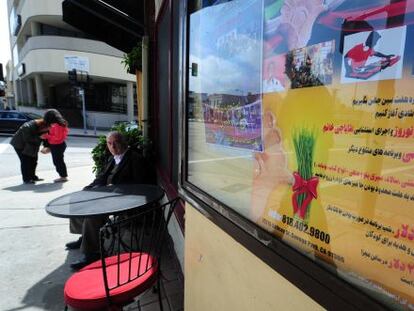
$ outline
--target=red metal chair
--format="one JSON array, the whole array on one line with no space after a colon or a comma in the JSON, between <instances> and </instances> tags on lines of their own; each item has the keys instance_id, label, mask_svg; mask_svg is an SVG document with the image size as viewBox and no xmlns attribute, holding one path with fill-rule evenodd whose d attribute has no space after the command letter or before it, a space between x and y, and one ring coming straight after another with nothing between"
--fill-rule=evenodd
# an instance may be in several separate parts
<instances>
[{"instance_id":1,"label":"red metal chair","mask_svg":"<svg viewBox=\"0 0 414 311\"><path fill-rule=\"evenodd\" d=\"M79 310L122 310L122 307L132 303L138 296L157 284L157 288L160 308L163 311L160 282L160 264L162 247L164 242L168 224L179 198L176 198L164 204L152 207L129 218L117 220L102 227L100 233L101 259L85 267L70 277L65 284L64 293L65 303L72 308Z\"/></svg>"}]
</instances>

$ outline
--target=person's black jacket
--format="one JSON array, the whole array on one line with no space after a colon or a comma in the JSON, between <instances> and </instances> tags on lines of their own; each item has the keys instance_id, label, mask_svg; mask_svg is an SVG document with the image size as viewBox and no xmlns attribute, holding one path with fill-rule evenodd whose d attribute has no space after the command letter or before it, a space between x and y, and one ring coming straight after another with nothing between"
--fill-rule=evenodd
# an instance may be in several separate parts
<instances>
[{"instance_id":1,"label":"person's black jacket","mask_svg":"<svg viewBox=\"0 0 414 311\"><path fill-rule=\"evenodd\" d=\"M124 156L118 166L115 173L112 179L112 184L126 184L130 183L153 184L155 183L155 171L152 164L147 161L144 157L137 152L132 149L128 148ZM102 173L99 174L93 182L89 185L84 188L86 189L91 188L97 186L102 186L107 185L107 180L115 164L115 161L113 157L111 157Z\"/></svg>"},{"instance_id":2,"label":"person's black jacket","mask_svg":"<svg viewBox=\"0 0 414 311\"><path fill-rule=\"evenodd\" d=\"M30 120L32 121L25 122L17 131L14 135L10 142L10 143L16 150L20 150L24 155L32 157L37 157L42 140L40 136L40 130L36 120Z\"/></svg>"}]
</instances>

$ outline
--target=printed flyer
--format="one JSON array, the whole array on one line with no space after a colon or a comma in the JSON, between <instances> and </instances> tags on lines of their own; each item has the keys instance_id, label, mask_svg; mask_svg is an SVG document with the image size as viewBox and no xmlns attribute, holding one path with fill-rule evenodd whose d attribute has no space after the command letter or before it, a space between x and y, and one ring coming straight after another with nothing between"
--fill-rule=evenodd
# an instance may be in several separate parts
<instances>
[{"instance_id":1,"label":"printed flyer","mask_svg":"<svg viewBox=\"0 0 414 311\"><path fill-rule=\"evenodd\" d=\"M387 303L395 309L414 310L414 85L413 67L414 43L407 40L414 34L412 13L414 9L413 1L402 1L391 4L380 1L370 1L368 6L364 1L331 1L331 6L318 1L284 1L276 10L273 2L268 2L264 23L263 91L262 104L264 152L256 153L250 217L258 224L318 262L335 271L346 280L363 288L369 288L369 293L379 299L386 297ZM279 80L273 90L269 88L267 68L272 60L275 65L270 70L278 70L274 75ZM307 12L308 19L296 24L291 23L300 19L298 6ZM341 18L346 21L342 25L337 22Z\"/></svg>"}]
</instances>

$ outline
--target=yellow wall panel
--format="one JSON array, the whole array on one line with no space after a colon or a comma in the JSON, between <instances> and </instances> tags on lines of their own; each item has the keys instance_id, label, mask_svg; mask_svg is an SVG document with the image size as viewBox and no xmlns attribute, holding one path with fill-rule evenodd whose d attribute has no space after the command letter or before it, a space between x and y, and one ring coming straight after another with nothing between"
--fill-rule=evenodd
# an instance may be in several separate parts
<instances>
[{"instance_id":1,"label":"yellow wall panel","mask_svg":"<svg viewBox=\"0 0 414 311\"><path fill-rule=\"evenodd\" d=\"M185 265L185 310L198 311L222 311L232 310L243 311L290 310L301 311L323 310L323 308L241 245L191 206L187 204L186 211Z\"/></svg>"}]
</instances>

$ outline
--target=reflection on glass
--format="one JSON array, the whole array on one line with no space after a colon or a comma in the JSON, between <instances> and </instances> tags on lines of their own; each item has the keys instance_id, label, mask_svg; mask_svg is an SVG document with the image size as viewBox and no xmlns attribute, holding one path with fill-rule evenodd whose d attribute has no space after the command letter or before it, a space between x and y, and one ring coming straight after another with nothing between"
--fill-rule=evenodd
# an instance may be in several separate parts
<instances>
[{"instance_id":1,"label":"reflection on glass","mask_svg":"<svg viewBox=\"0 0 414 311\"><path fill-rule=\"evenodd\" d=\"M414 193L413 152L414 124L413 55L414 41L408 40L414 33L414 1L311 0L203 1L205 5L190 15L189 64L196 64L197 73L189 77L188 110L188 181L211 196L247 218L325 267L394 309L401 310L414 309Z\"/></svg>"},{"instance_id":2,"label":"reflection on glass","mask_svg":"<svg viewBox=\"0 0 414 311\"><path fill-rule=\"evenodd\" d=\"M220 193L219 199L230 205L236 204L246 216L250 205L252 151L263 151L262 135L261 75L262 23L262 0L251 0L249 1L234 1L217 4L195 12L190 18L190 56L189 63L197 65L197 75L191 75L189 83L190 98L189 113L197 122L190 122L190 137L191 143L189 157L189 179L207 192ZM240 199L233 200L233 193L241 193ZM219 176L220 182L212 182Z\"/></svg>"}]
</instances>

